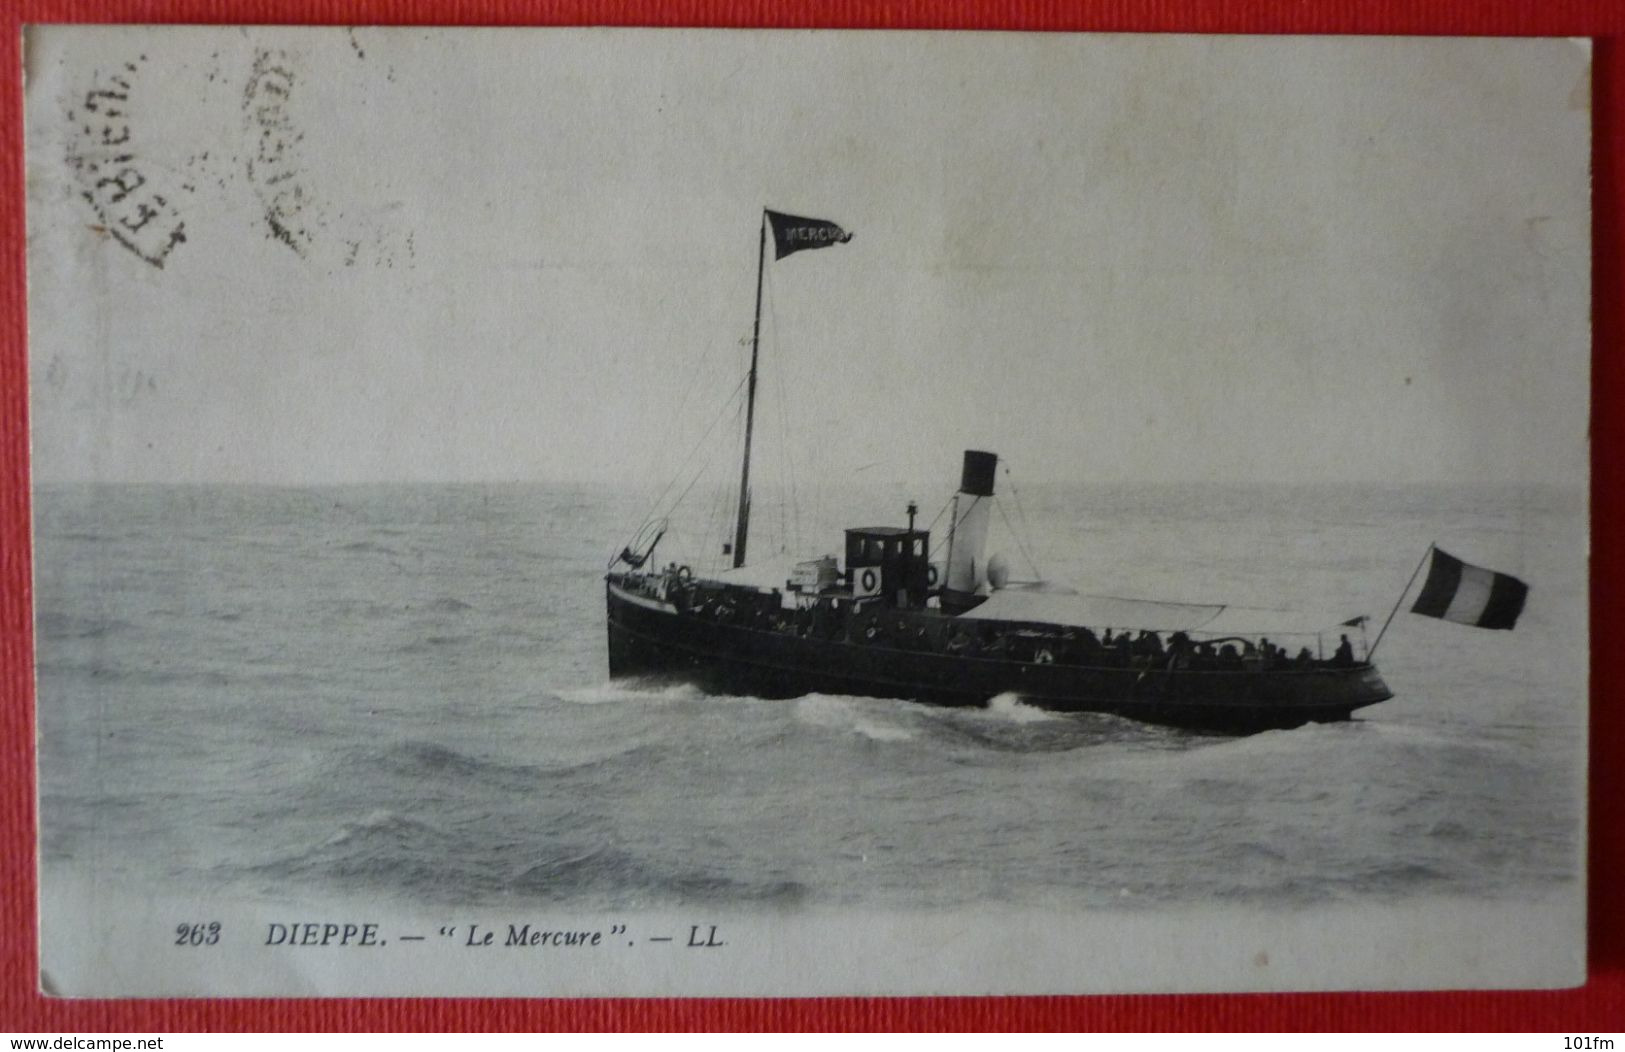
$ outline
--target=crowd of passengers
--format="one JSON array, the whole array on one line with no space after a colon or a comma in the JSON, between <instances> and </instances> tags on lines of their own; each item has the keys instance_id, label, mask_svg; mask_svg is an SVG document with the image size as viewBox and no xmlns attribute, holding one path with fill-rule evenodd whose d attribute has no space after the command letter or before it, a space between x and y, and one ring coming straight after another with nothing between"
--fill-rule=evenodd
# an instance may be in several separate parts
<instances>
[{"instance_id":1,"label":"crowd of passengers","mask_svg":"<svg viewBox=\"0 0 1625 1052\"><path fill-rule=\"evenodd\" d=\"M1329 659L1322 659L1305 645L1294 653L1264 637L1256 642L1240 637L1195 641L1187 633L1106 629L1101 636L1085 627L1061 628L1006 622L918 615L891 609L861 610L854 616L849 606L824 603L786 611L773 593L691 586L672 590L667 598L683 609L711 620L802 637L974 657L1097 667L1131 667L1204 671L1305 669L1355 666L1354 649L1346 634Z\"/></svg>"}]
</instances>

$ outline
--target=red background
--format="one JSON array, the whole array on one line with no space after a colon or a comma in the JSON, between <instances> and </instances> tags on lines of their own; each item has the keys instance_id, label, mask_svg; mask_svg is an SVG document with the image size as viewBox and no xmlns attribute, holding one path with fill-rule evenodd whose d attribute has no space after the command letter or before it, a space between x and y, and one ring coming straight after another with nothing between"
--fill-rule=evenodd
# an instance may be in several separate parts
<instances>
[{"instance_id":1,"label":"red background","mask_svg":"<svg viewBox=\"0 0 1625 1052\"><path fill-rule=\"evenodd\" d=\"M750 1000L213 1000L59 1001L36 993L37 962L30 535L28 460L24 185L20 29L31 22L104 22L817 27L1256 33L1596 36L1594 176L1593 653L1607 658L1621 614L1624 423L1611 410L1625 391L1625 367L1616 358L1625 330L1621 256L1625 241L1625 4L1579 0L1487 2L1483 0L1124 0L1069 4L1051 0L642 0L460 0L179 0L22 0L0 13L0 123L0 497L0 971L0 1031L394 1030L691 1029L1526 1030L1596 1033L1620 1029L1625 1016L1625 909L1612 878L1625 867L1616 808L1624 767L1613 766L1625 729L1618 702L1621 677L1606 660L1593 660L1590 820L1590 982L1571 991L1284 995Z\"/></svg>"}]
</instances>

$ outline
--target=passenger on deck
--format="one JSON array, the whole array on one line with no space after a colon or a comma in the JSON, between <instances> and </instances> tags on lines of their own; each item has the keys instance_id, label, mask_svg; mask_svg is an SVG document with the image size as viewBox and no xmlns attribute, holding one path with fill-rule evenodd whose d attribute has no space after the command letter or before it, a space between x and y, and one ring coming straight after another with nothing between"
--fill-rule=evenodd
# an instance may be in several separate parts
<instances>
[{"instance_id":1,"label":"passenger on deck","mask_svg":"<svg viewBox=\"0 0 1625 1052\"><path fill-rule=\"evenodd\" d=\"M1312 652L1307 646L1303 646L1300 650L1295 660L1295 666L1302 668L1312 667L1314 660Z\"/></svg>"},{"instance_id":2,"label":"passenger on deck","mask_svg":"<svg viewBox=\"0 0 1625 1052\"><path fill-rule=\"evenodd\" d=\"M1092 666L1097 666L1105 663L1106 655L1110 652L1103 649L1100 639L1091 631L1087 629L1081 629L1076 652L1078 662Z\"/></svg>"},{"instance_id":3,"label":"passenger on deck","mask_svg":"<svg viewBox=\"0 0 1625 1052\"><path fill-rule=\"evenodd\" d=\"M1340 643L1336 650L1331 663L1337 667L1351 667L1355 664L1353 654L1352 645L1347 635L1340 635Z\"/></svg>"}]
</instances>

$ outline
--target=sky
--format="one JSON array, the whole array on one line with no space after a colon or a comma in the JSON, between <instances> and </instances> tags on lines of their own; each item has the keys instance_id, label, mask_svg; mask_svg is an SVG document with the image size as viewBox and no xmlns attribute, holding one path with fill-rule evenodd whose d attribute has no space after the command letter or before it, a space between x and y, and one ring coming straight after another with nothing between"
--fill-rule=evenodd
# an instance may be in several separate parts
<instances>
[{"instance_id":1,"label":"sky","mask_svg":"<svg viewBox=\"0 0 1625 1052\"><path fill-rule=\"evenodd\" d=\"M1030 480L1583 482L1589 411L1589 46L1574 41L706 31L47 27L27 38L31 416L36 480L279 483L490 480L640 481L738 463L737 388L749 355L762 207L840 222L852 241L765 264L757 459L818 482L955 477L960 449L994 449Z\"/></svg>"}]
</instances>

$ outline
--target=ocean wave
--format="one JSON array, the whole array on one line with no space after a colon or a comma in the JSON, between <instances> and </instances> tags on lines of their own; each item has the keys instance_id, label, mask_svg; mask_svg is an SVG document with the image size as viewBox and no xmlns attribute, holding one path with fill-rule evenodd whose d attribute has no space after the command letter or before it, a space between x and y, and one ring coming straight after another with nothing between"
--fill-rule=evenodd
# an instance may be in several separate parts
<instances>
[{"instance_id":1,"label":"ocean wave","mask_svg":"<svg viewBox=\"0 0 1625 1052\"><path fill-rule=\"evenodd\" d=\"M279 886L290 880L311 880L321 883L373 888L390 886L411 889L429 887L442 878L446 860L467 852L472 846L451 832L391 809L378 809L356 820L345 822L328 835L276 857L224 868L229 871L251 874Z\"/></svg>"},{"instance_id":2,"label":"ocean wave","mask_svg":"<svg viewBox=\"0 0 1625 1052\"><path fill-rule=\"evenodd\" d=\"M363 540L350 542L337 546L337 550L345 552L369 554L379 554L395 556L400 553L393 548L374 541Z\"/></svg>"},{"instance_id":3,"label":"ocean wave","mask_svg":"<svg viewBox=\"0 0 1625 1052\"><path fill-rule=\"evenodd\" d=\"M119 535L92 531L67 531L55 533L49 540L88 543L98 543L114 539Z\"/></svg>"},{"instance_id":4,"label":"ocean wave","mask_svg":"<svg viewBox=\"0 0 1625 1052\"><path fill-rule=\"evenodd\" d=\"M1396 899L1437 891L1442 885L1461 882L1436 866L1419 860L1400 860L1378 866L1352 869L1342 872L1310 874L1295 871L1273 879L1257 879L1229 886L1217 886L1212 889L1214 897L1222 901L1301 907L1341 901L1371 902L1374 897ZM1266 856L1253 860L1253 866L1239 866L1240 871L1256 871L1257 865L1279 868L1285 863Z\"/></svg>"},{"instance_id":5,"label":"ocean wave","mask_svg":"<svg viewBox=\"0 0 1625 1052\"><path fill-rule=\"evenodd\" d=\"M1369 868L1356 875L1349 882L1351 891L1366 892L1377 890L1391 892L1413 892L1421 888L1449 880L1449 875L1434 865L1416 860L1396 860Z\"/></svg>"},{"instance_id":6,"label":"ocean wave","mask_svg":"<svg viewBox=\"0 0 1625 1052\"><path fill-rule=\"evenodd\" d=\"M411 817L389 809L379 809L356 821L347 823L331 836L320 844L318 849L353 845L370 841L385 840L392 842L445 839L445 832L420 819Z\"/></svg>"},{"instance_id":7,"label":"ocean wave","mask_svg":"<svg viewBox=\"0 0 1625 1052\"><path fill-rule=\"evenodd\" d=\"M1489 760L1506 760L1517 751L1505 741L1485 732L1487 728L1478 728L1471 737L1443 729L1402 723L1396 724L1370 722L1345 724L1340 726L1351 728L1356 727L1373 738L1373 744L1398 751L1424 753L1431 764L1454 763L1473 765Z\"/></svg>"},{"instance_id":8,"label":"ocean wave","mask_svg":"<svg viewBox=\"0 0 1625 1052\"><path fill-rule=\"evenodd\" d=\"M1231 859L1240 865L1277 864L1287 861L1288 855L1278 847L1255 840L1244 840L1234 844L1228 853Z\"/></svg>"},{"instance_id":9,"label":"ocean wave","mask_svg":"<svg viewBox=\"0 0 1625 1052\"><path fill-rule=\"evenodd\" d=\"M385 781L386 791L419 792L426 783L452 783L471 795L490 789L509 794L538 791L563 780L593 784L643 776L674 755L671 747L627 740L595 755L581 751L565 759L556 757L531 763L518 763L471 755L438 742L418 740L401 742L381 748L359 747L346 750L331 761L331 767L347 773L362 769Z\"/></svg>"},{"instance_id":10,"label":"ocean wave","mask_svg":"<svg viewBox=\"0 0 1625 1052\"><path fill-rule=\"evenodd\" d=\"M96 639L126 631L133 627L131 622L116 617L89 615L78 615L59 612L40 612L36 624L37 633L43 638Z\"/></svg>"},{"instance_id":11,"label":"ocean wave","mask_svg":"<svg viewBox=\"0 0 1625 1052\"><path fill-rule=\"evenodd\" d=\"M431 634L401 645L395 649L397 653L408 654L418 654L443 648L462 646L473 641L477 637L467 634Z\"/></svg>"},{"instance_id":12,"label":"ocean wave","mask_svg":"<svg viewBox=\"0 0 1625 1052\"><path fill-rule=\"evenodd\" d=\"M916 737L915 731L905 726L886 722L878 716L886 702L840 695L809 694L795 700L793 712L795 720L806 725L851 732L877 742L894 742L911 740Z\"/></svg>"},{"instance_id":13,"label":"ocean wave","mask_svg":"<svg viewBox=\"0 0 1625 1052\"><path fill-rule=\"evenodd\" d=\"M1478 835L1462 823L1453 820L1445 819L1433 823L1421 831L1423 836L1449 841L1465 841L1477 839Z\"/></svg>"},{"instance_id":14,"label":"ocean wave","mask_svg":"<svg viewBox=\"0 0 1625 1052\"><path fill-rule=\"evenodd\" d=\"M993 697L981 711L991 718L1019 724L1026 724L1065 719L1064 715L1039 708L1025 702L1019 694L1005 692Z\"/></svg>"},{"instance_id":15,"label":"ocean wave","mask_svg":"<svg viewBox=\"0 0 1625 1052\"><path fill-rule=\"evenodd\" d=\"M1098 746L1138 745L1160 742L1170 731L1108 714L1055 712L1039 708L1013 695L998 695L984 708L956 708L928 709L935 733L943 738L998 752L1051 753Z\"/></svg>"},{"instance_id":16,"label":"ocean wave","mask_svg":"<svg viewBox=\"0 0 1625 1052\"><path fill-rule=\"evenodd\" d=\"M1345 722L1333 724L1311 724L1291 729L1273 729L1242 736L1218 735L1190 736L1199 747L1191 751L1191 756L1207 760L1230 770L1239 760L1261 762L1274 758L1288 759L1301 762L1306 756L1324 754L1345 755L1349 749L1358 747L1350 736L1360 734L1353 724Z\"/></svg>"},{"instance_id":17,"label":"ocean wave","mask_svg":"<svg viewBox=\"0 0 1625 1052\"><path fill-rule=\"evenodd\" d=\"M744 879L717 871L680 867L670 868L621 848L600 844L578 851L533 861L504 881L503 892L548 900L579 900L583 898L610 898L648 902L710 902L734 904L741 902L792 904L803 900L810 894L808 887L794 880L767 878L756 880Z\"/></svg>"},{"instance_id":18,"label":"ocean wave","mask_svg":"<svg viewBox=\"0 0 1625 1052\"><path fill-rule=\"evenodd\" d=\"M551 693L560 700L573 704L592 705L633 702L641 704L693 700L705 697L704 692L690 684L651 678L646 680L630 678L604 682L588 686L555 690Z\"/></svg>"},{"instance_id":19,"label":"ocean wave","mask_svg":"<svg viewBox=\"0 0 1625 1052\"><path fill-rule=\"evenodd\" d=\"M358 771L383 778L405 791L421 788L425 781L452 781L467 787L485 783L509 790L523 790L534 786L541 772L535 765L510 763L470 755L438 742L419 740L408 740L385 746L356 746L335 755L330 763L337 773L349 779Z\"/></svg>"},{"instance_id":20,"label":"ocean wave","mask_svg":"<svg viewBox=\"0 0 1625 1052\"><path fill-rule=\"evenodd\" d=\"M1246 803L1257 798L1258 786L1239 778L1217 777L1197 777L1185 781L1180 789L1182 795L1204 803L1224 805Z\"/></svg>"}]
</instances>

